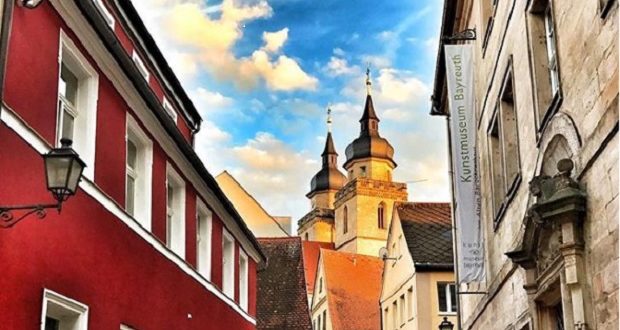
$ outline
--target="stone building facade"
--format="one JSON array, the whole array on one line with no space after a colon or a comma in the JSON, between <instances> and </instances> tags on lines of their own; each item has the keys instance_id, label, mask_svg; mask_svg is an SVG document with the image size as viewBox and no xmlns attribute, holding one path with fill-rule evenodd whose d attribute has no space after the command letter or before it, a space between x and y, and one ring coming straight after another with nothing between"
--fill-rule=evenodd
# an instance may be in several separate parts
<instances>
[{"instance_id":1,"label":"stone building facade","mask_svg":"<svg viewBox=\"0 0 620 330\"><path fill-rule=\"evenodd\" d=\"M474 69L477 134L477 160L482 198L481 217L484 234L486 282L462 285L460 290L484 293L460 295L462 329L618 329L618 2L613 0L564 1L560 0L445 0L441 36L446 37L467 29L476 29ZM443 41L439 48L431 115L449 115L446 93Z\"/></svg>"}]
</instances>

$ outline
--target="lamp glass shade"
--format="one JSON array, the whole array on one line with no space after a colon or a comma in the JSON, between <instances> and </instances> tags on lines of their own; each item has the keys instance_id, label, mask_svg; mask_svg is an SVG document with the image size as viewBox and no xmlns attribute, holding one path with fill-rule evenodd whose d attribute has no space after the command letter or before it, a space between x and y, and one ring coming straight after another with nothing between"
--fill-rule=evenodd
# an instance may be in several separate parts
<instances>
[{"instance_id":1,"label":"lamp glass shade","mask_svg":"<svg viewBox=\"0 0 620 330\"><path fill-rule=\"evenodd\" d=\"M78 184L85 165L84 163L68 144L60 148L52 149L48 154L44 155L44 160L46 171L47 188L59 201L64 200L68 197L76 193Z\"/></svg>"}]
</instances>

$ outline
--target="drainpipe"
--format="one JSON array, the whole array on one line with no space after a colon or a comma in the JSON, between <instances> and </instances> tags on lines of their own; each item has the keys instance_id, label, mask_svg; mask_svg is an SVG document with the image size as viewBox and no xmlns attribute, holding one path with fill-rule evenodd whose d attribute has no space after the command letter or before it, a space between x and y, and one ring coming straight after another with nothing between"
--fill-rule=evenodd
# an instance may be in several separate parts
<instances>
[{"instance_id":1,"label":"drainpipe","mask_svg":"<svg viewBox=\"0 0 620 330\"><path fill-rule=\"evenodd\" d=\"M12 20L12 16L15 0L0 0L0 19L1 23L0 27L0 114L2 111L2 106L4 103L4 92L5 70L7 61L8 47L8 42Z\"/></svg>"}]
</instances>

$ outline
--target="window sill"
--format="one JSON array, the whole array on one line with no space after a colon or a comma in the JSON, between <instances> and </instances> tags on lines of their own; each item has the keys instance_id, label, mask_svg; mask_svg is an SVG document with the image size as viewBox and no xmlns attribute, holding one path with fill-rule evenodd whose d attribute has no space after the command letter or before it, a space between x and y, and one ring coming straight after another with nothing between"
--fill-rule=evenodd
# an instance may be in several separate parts
<instances>
[{"instance_id":1,"label":"window sill","mask_svg":"<svg viewBox=\"0 0 620 330\"><path fill-rule=\"evenodd\" d=\"M456 316L457 314L457 312L439 312L438 315L441 316Z\"/></svg>"},{"instance_id":2,"label":"window sill","mask_svg":"<svg viewBox=\"0 0 620 330\"><path fill-rule=\"evenodd\" d=\"M515 178L512 183L506 195L504 200L501 204L499 209L494 218L493 225L493 229L495 233L498 229L501 223L507 210L515 196L522 181L520 172Z\"/></svg>"},{"instance_id":3,"label":"window sill","mask_svg":"<svg viewBox=\"0 0 620 330\"><path fill-rule=\"evenodd\" d=\"M543 135L546 128L553 117L558 111L562 103L563 99L562 95L561 90L556 93L551 102L546 110L542 120L539 126L537 134L537 144L539 147Z\"/></svg>"}]
</instances>

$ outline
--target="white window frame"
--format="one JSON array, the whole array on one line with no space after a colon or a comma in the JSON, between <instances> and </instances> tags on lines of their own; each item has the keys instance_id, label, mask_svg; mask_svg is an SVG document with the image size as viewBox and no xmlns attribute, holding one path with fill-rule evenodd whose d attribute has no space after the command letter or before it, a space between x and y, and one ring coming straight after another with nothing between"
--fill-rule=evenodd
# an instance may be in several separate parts
<instances>
[{"instance_id":1,"label":"white window frame","mask_svg":"<svg viewBox=\"0 0 620 330\"><path fill-rule=\"evenodd\" d=\"M168 101L168 99L164 96L162 103L162 105L167 114L168 114L175 123L176 124L178 119L178 115L172 104Z\"/></svg>"},{"instance_id":2,"label":"white window frame","mask_svg":"<svg viewBox=\"0 0 620 330\"><path fill-rule=\"evenodd\" d=\"M166 246L184 260L186 247L185 227L185 182L181 176L173 169L170 163L167 163L166 195L168 192L168 185L172 186L174 193L172 204L172 206L167 205L166 226ZM173 211L171 222L168 218L168 211ZM166 196L166 202L168 205L168 196Z\"/></svg>"},{"instance_id":3,"label":"white window frame","mask_svg":"<svg viewBox=\"0 0 620 330\"><path fill-rule=\"evenodd\" d=\"M115 23L115 19L111 12L108 9L103 2L103 0L93 0L94 3L97 8L103 16L107 24L114 30Z\"/></svg>"},{"instance_id":4,"label":"white window frame","mask_svg":"<svg viewBox=\"0 0 620 330\"><path fill-rule=\"evenodd\" d=\"M75 74L78 79L78 87L77 98L74 111L77 112L74 123L73 142L73 148L79 155L86 165L82 175L94 181L96 140L96 130L98 91L98 73L81 53L76 45L61 28L58 61L58 82L60 78L61 67L63 63ZM60 140L62 133L62 110L59 106L57 110L56 133L56 138L55 142L56 146L60 146ZM58 90L58 99L57 106L60 105L60 90Z\"/></svg>"},{"instance_id":5,"label":"white window frame","mask_svg":"<svg viewBox=\"0 0 620 330\"><path fill-rule=\"evenodd\" d=\"M140 72L144 79L148 82L150 77L150 73L139 54L134 49L132 52L132 59L134 63Z\"/></svg>"},{"instance_id":6,"label":"white window frame","mask_svg":"<svg viewBox=\"0 0 620 330\"><path fill-rule=\"evenodd\" d=\"M153 154L153 145L152 141L142 129L134 117L127 113L126 126L126 143L130 140L136 145L137 151L137 168L135 169L137 178L135 183L134 210L133 218L143 227L150 232L152 225L152 176ZM125 191L127 193L127 185Z\"/></svg>"},{"instance_id":7,"label":"white window frame","mask_svg":"<svg viewBox=\"0 0 620 330\"><path fill-rule=\"evenodd\" d=\"M43 300L41 318L41 330L45 330L45 322L46 318L49 314L48 308L53 305L55 308L59 309L68 314L72 314L76 322L71 328L62 327L63 330L84 330L88 329L88 313L89 309L88 306L75 300L48 289L44 289L43 294Z\"/></svg>"},{"instance_id":8,"label":"white window frame","mask_svg":"<svg viewBox=\"0 0 620 330\"><path fill-rule=\"evenodd\" d=\"M239 304L242 309L247 312L248 308L249 276L249 259L247 255L243 250L239 249Z\"/></svg>"},{"instance_id":9,"label":"white window frame","mask_svg":"<svg viewBox=\"0 0 620 330\"><path fill-rule=\"evenodd\" d=\"M543 13L545 39L548 64L548 68L550 79L551 98L555 96L559 92L560 88L560 80L558 67L556 41L557 40L554 22L554 18L551 1L549 1Z\"/></svg>"},{"instance_id":10,"label":"white window frame","mask_svg":"<svg viewBox=\"0 0 620 330\"><path fill-rule=\"evenodd\" d=\"M229 297L234 300L235 284L235 241L233 236L224 228L222 238L222 292ZM231 248L230 252L226 251L226 243L231 244ZM230 261L228 263L226 262L230 257ZM231 255L227 255L228 252Z\"/></svg>"},{"instance_id":11,"label":"white window frame","mask_svg":"<svg viewBox=\"0 0 620 330\"><path fill-rule=\"evenodd\" d=\"M456 310L452 310L452 298L450 288L451 286L455 287L455 293L456 291L456 287L455 283L443 282L438 282L437 284L438 296L439 294L439 286L441 285L445 285L446 305L446 310L442 311L442 307L440 304L438 307L440 316L441 315L454 315L458 312ZM458 299L456 296L453 298ZM438 301L439 303L439 298Z\"/></svg>"},{"instance_id":12,"label":"white window frame","mask_svg":"<svg viewBox=\"0 0 620 330\"><path fill-rule=\"evenodd\" d=\"M212 249L212 212L207 207L205 203L199 198L197 198L196 228L197 236L197 269L200 274L208 280L211 280L212 257L211 259Z\"/></svg>"}]
</instances>

